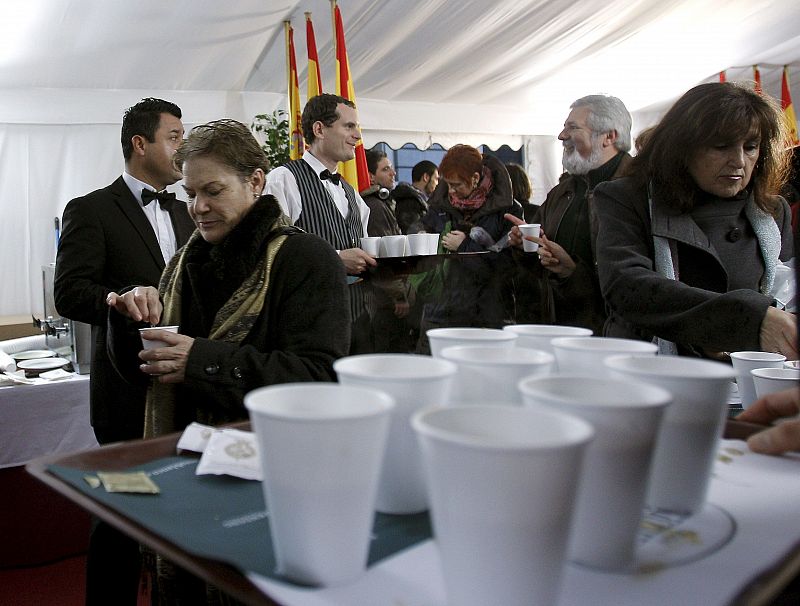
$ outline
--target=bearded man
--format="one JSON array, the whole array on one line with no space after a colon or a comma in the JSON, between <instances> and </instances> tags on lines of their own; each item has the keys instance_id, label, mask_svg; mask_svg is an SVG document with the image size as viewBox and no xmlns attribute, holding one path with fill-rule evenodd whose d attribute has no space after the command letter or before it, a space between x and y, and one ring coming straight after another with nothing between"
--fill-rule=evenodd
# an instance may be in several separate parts
<instances>
[{"instance_id":1,"label":"bearded man","mask_svg":"<svg viewBox=\"0 0 800 606\"><path fill-rule=\"evenodd\" d=\"M542 224L540 237L532 239L539 244L538 254L517 252L515 256L523 266L531 271L541 293L540 322L589 328L600 335L606 316L595 265L591 224L591 194L598 184L621 176L631 159L628 153L631 147L631 117L623 102L614 96L590 95L575 101L558 137L563 143L563 165L565 172L539 209L534 222ZM513 227L510 237L510 243L521 251L522 241L518 228ZM506 217L516 223L521 221Z\"/></svg>"}]
</instances>

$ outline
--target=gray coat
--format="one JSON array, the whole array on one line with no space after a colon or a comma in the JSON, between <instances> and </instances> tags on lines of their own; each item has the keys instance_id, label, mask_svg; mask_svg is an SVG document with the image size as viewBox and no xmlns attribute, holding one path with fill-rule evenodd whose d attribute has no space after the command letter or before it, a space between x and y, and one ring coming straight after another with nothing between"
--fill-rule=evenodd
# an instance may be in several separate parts
<instances>
[{"instance_id":1,"label":"gray coat","mask_svg":"<svg viewBox=\"0 0 800 606\"><path fill-rule=\"evenodd\" d=\"M631 179L626 178L598 185L594 193L594 210L598 228L596 245L599 280L609 313L604 332L608 336L648 339L656 337L677 343L679 353L696 355L703 352L759 349L759 333L762 320L772 301L771 297L755 289L729 287L731 280L717 253L714 243L700 228L689 213L681 213L658 199L654 199L651 222L647 192L642 188L635 188ZM766 282L777 260L787 260L793 256L789 206L783 201L774 222L762 212L760 222L752 219L754 204L749 199L744 205L749 208L741 238L755 240L750 250L761 251L761 258L743 259L737 271L751 273L750 280L754 285ZM657 270L654 235L668 243L674 258L692 277L692 285L683 282L679 271L677 280L666 277ZM767 252L763 232L766 225L774 235L772 252Z\"/></svg>"}]
</instances>

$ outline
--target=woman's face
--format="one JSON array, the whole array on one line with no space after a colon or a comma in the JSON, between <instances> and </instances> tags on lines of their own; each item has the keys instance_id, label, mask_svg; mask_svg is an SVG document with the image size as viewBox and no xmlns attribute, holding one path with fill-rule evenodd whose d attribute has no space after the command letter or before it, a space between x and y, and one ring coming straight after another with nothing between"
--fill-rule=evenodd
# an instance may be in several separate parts
<instances>
[{"instance_id":1,"label":"woman's face","mask_svg":"<svg viewBox=\"0 0 800 606\"><path fill-rule=\"evenodd\" d=\"M689 173L699 188L706 192L722 198L729 198L734 196L744 189L749 183L760 152L760 140L757 136L701 148L695 153L688 166Z\"/></svg>"},{"instance_id":2,"label":"woman's face","mask_svg":"<svg viewBox=\"0 0 800 606\"><path fill-rule=\"evenodd\" d=\"M197 155L189 158L183 163L184 188L189 198L188 210L203 238L209 243L216 244L222 241L250 210L263 189L264 183L264 172L257 168L250 177L244 179L230 168L212 156L204 155Z\"/></svg>"},{"instance_id":3,"label":"woman's face","mask_svg":"<svg viewBox=\"0 0 800 606\"><path fill-rule=\"evenodd\" d=\"M457 175L453 175L443 176L442 179L447 183L449 191L457 197L460 198L467 198L474 190L477 186L481 176L476 172L470 177L469 181L465 181Z\"/></svg>"}]
</instances>

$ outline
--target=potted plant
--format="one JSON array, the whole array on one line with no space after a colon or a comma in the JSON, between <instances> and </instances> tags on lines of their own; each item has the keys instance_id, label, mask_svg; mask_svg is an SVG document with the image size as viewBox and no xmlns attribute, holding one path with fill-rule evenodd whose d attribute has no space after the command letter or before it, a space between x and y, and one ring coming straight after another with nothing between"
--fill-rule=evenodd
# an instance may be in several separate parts
<instances>
[{"instance_id":1,"label":"potted plant","mask_svg":"<svg viewBox=\"0 0 800 606\"><path fill-rule=\"evenodd\" d=\"M290 160L289 139L289 128L288 113L284 110L278 109L269 114L260 114L255 116L251 128L257 136L256 138L263 141L261 146L265 153L272 168L282 165Z\"/></svg>"}]
</instances>

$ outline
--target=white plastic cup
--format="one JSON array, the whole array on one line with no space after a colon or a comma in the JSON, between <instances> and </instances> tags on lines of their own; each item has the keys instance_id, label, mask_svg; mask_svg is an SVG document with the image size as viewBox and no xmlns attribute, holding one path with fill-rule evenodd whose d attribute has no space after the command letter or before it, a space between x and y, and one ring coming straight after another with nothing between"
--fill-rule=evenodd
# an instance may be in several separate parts
<instances>
[{"instance_id":1,"label":"white plastic cup","mask_svg":"<svg viewBox=\"0 0 800 606\"><path fill-rule=\"evenodd\" d=\"M544 376L551 373L554 365L554 356L548 352L521 348L504 348L480 346L451 346L443 349L440 354L442 358L454 362L458 367L458 372L451 391L450 401L452 405L469 404L485 404L493 402L522 405L522 399L516 384L522 379L529 376Z\"/></svg>"},{"instance_id":2,"label":"white plastic cup","mask_svg":"<svg viewBox=\"0 0 800 606\"><path fill-rule=\"evenodd\" d=\"M172 326L160 326L143 328L139 329L141 339L143 347L146 350L164 347L168 347L167 343L161 340L154 339L150 339L149 336L153 331L162 330L177 334L179 326L176 325ZM148 335L148 339L144 337Z\"/></svg>"},{"instance_id":3,"label":"white plastic cup","mask_svg":"<svg viewBox=\"0 0 800 606\"><path fill-rule=\"evenodd\" d=\"M362 237L360 240L360 248L370 255L374 257L379 257L380 253L380 248L381 236L374 236L372 237Z\"/></svg>"},{"instance_id":4,"label":"white plastic cup","mask_svg":"<svg viewBox=\"0 0 800 606\"><path fill-rule=\"evenodd\" d=\"M451 328L439 328L426 330L426 334L429 340L432 357L441 357L440 353L445 347L456 346L477 345L495 347L512 347L517 337L514 333L511 333L498 329L462 327L464 328L455 327Z\"/></svg>"},{"instance_id":5,"label":"white plastic cup","mask_svg":"<svg viewBox=\"0 0 800 606\"><path fill-rule=\"evenodd\" d=\"M257 438L264 479L262 484L270 518L270 525L279 573L298 582L317 585L336 585L352 581L363 573L366 568L380 468L384 453L393 401L391 397L377 390L326 383L294 383L260 388L246 394L244 400Z\"/></svg>"},{"instance_id":6,"label":"white plastic cup","mask_svg":"<svg viewBox=\"0 0 800 606\"><path fill-rule=\"evenodd\" d=\"M460 606L555 604L558 598L582 461L593 432L589 425L577 418L549 411L535 413L518 407L462 406L420 411L411 420L422 450L431 498L431 511L435 542L439 548L448 603Z\"/></svg>"},{"instance_id":7,"label":"white plastic cup","mask_svg":"<svg viewBox=\"0 0 800 606\"><path fill-rule=\"evenodd\" d=\"M755 388L756 400L768 394L778 392L793 388L797 389L800 384L800 371L796 368L761 368L752 370L751 373Z\"/></svg>"},{"instance_id":8,"label":"white plastic cup","mask_svg":"<svg viewBox=\"0 0 800 606\"><path fill-rule=\"evenodd\" d=\"M608 357L605 363L615 376L650 383L664 388L673 395L673 403L665 413L657 441L646 502L649 508L687 514L699 512L704 505L719 442L727 416L729 395L734 372L730 366L715 361L675 356L623 356Z\"/></svg>"},{"instance_id":9,"label":"white plastic cup","mask_svg":"<svg viewBox=\"0 0 800 606\"><path fill-rule=\"evenodd\" d=\"M519 385L525 405L532 410L551 409L578 416L591 424L595 431L595 438L588 447L581 477L577 509L570 546L570 559L581 564L604 570L629 571L635 560L636 539L642 515L653 452L663 412L673 399L670 393L658 386L616 379L605 379L576 375L556 375L552 377L523 379Z\"/></svg>"},{"instance_id":10,"label":"white plastic cup","mask_svg":"<svg viewBox=\"0 0 800 606\"><path fill-rule=\"evenodd\" d=\"M781 368L786 359L783 354L757 351L738 351L729 354L736 374L736 381L741 402L742 408L747 409L756 399L756 393L753 378L750 371L760 368Z\"/></svg>"},{"instance_id":11,"label":"white plastic cup","mask_svg":"<svg viewBox=\"0 0 800 606\"><path fill-rule=\"evenodd\" d=\"M579 327L543 324L517 324L504 326L503 330L515 333L518 337L515 342L515 347L536 349L554 354L554 352L551 342L554 338L563 337L587 337L592 336L593 332L591 329Z\"/></svg>"},{"instance_id":12,"label":"white plastic cup","mask_svg":"<svg viewBox=\"0 0 800 606\"><path fill-rule=\"evenodd\" d=\"M405 255L407 239L406 235L389 235L381 237L380 245L380 257L401 257Z\"/></svg>"},{"instance_id":13,"label":"white plastic cup","mask_svg":"<svg viewBox=\"0 0 800 606\"><path fill-rule=\"evenodd\" d=\"M436 233L426 233L427 249L427 254L434 255L438 253L440 234Z\"/></svg>"},{"instance_id":14,"label":"white plastic cup","mask_svg":"<svg viewBox=\"0 0 800 606\"><path fill-rule=\"evenodd\" d=\"M524 238L527 236L539 237L540 233L540 224L523 224L518 226L523 238L523 248L524 252L534 252L538 251L539 245Z\"/></svg>"},{"instance_id":15,"label":"white plastic cup","mask_svg":"<svg viewBox=\"0 0 800 606\"><path fill-rule=\"evenodd\" d=\"M457 371L456 365L451 362L420 355L408 354L367 354L346 357L335 361L333 366L341 385L369 387L382 390L394 398L396 405L392 413L386 456L382 467L376 507L379 512L391 514L405 514L418 513L428 509L428 499L418 446L409 423L412 414L423 407L447 405L452 381Z\"/></svg>"},{"instance_id":16,"label":"white plastic cup","mask_svg":"<svg viewBox=\"0 0 800 606\"><path fill-rule=\"evenodd\" d=\"M599 373L605 372L603 364L605 358L615 355L625 354L644 355L657 355L658 347L651 342L629 339L598 337L591 337L559 337L551 340L559 372L565 372L595 376Z\"/></svg>"},{"instance_id":17,"label":"white plastic cup","mask_svg":"<svg viewBox=\"0 0 800 606\"><path fill-rule=\"evenodd\" d=\"M421 256L430 254L428 250L428 234L424 233L407 234L408 248L409 254L413 256Z\"/></svg>"}]
</instances>

